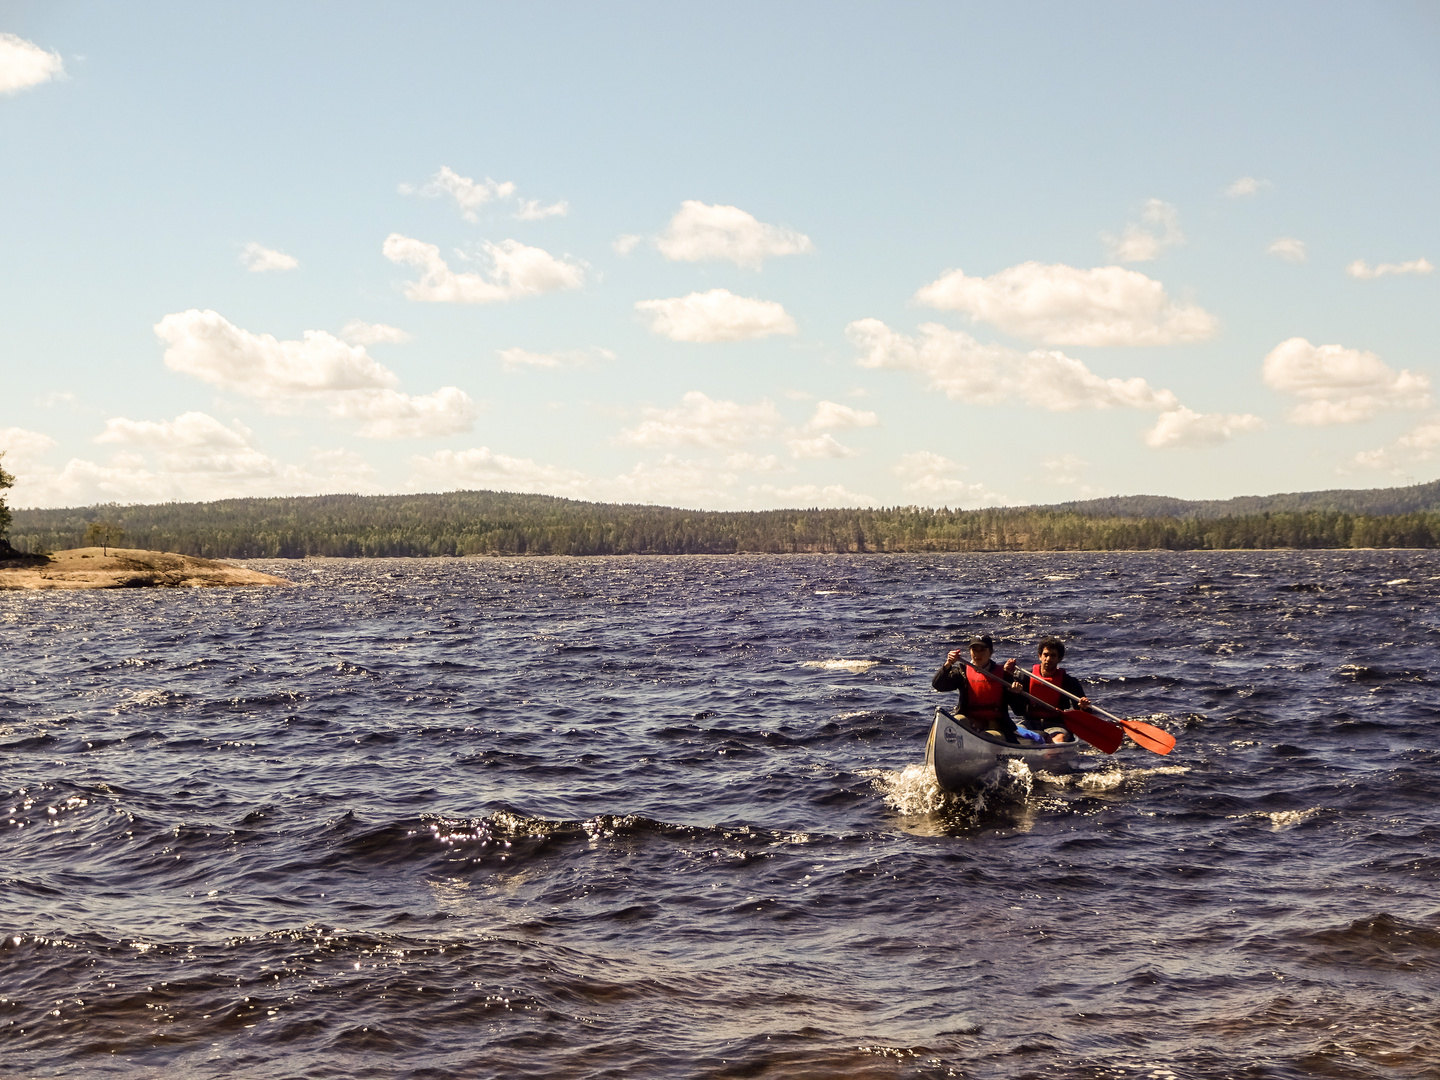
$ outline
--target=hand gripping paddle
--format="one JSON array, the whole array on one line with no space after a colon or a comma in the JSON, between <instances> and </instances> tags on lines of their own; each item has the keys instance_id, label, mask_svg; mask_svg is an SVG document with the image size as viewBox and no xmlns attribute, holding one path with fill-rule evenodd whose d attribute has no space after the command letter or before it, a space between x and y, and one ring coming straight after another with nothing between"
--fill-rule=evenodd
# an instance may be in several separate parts
<instances>
[{"instance_id":1,"label":"hand gripping paddle","mask_svg":"<svg viewBox=\"0 0 1440 1080\"><path fill-rule=\"evenodd\" d=\"M1067 710L1059 713L1073 734L1107 754L1112 754L1123 744L1124 732L1120 727L1084 710ZM993 673L979 668L962 659L966 667L972 668L993 681L1001 683L1010 691L1050 710L1049 704L1019 689Z\"/></svg>"},{"instance_id":2,"label":"hand gripping paddle","mask_svg":"<svg viewBox=\"0 0 1440 1080\"><path fill-rule=\"evenodd\" d=\"M1093 711L1120 725L1136 744L1159 755L1169 754L1176 744L1175 737L1155 726L1143 722L1123 719L1091 705ZM1032 673L1028 673L1028 677L1053 689L1073 701L1080 700L1077 696L1046 680ZM1080 710L1064 712L1067 721L1076 732L1071 717L1077 715L1086 715Z\"/></svg>"}]
</instances>

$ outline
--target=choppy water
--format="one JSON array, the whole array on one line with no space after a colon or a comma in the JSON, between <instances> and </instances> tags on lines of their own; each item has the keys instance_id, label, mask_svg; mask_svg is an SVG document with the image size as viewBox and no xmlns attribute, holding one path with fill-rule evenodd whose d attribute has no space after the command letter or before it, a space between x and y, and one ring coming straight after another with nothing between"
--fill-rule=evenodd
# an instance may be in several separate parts
<instances>
[{"instance_id":1,"label":"choppy water","mask_svg":"<svg viewBox=\"0 0 1440 1080\"><path fill-rule=\"evenodd\" d=\"M333 561L251 564L298 580L300 589L0 594L0 1074L20 1076L349 1077L815 1077L1186 1078L1433 1077L1440 1073L1440 817L1435 808L1440 552ZM1097 703L1176 733L1173 755L1087 753L1081 775L1053 781L1006 773L970 797L942 796L919 767L932 706L929 678L945 650L983 628L1007 657L1058 630Z\"/></svg>"}]
</instances>

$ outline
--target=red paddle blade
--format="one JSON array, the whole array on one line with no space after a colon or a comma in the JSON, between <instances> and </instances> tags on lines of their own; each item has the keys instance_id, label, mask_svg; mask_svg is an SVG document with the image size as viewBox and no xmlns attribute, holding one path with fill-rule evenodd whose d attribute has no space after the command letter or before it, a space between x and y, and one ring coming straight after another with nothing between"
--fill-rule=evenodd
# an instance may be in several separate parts
<instances>
[{"instance_id":1,"label":"red paddle blade","mask_svg":"<svg viewBox=\"0 0 1440 1080\"><path fill-rule=\"evenodd\" d=\"M1070 710L1062 713L1067 727L1077 736L1107 754L1113 754L1121 746L1125 734L1121 727L1083 710Z\"/></svg>"},{"instance_id":2,"label":"red paddle blade","mask_svg":"<svg viewBox=\"0 0 1440 1080\"><path fill-rule=\"evenodd\" d=\"M1168 754L1176 745L1176 738L1158 727L1143 722L1131 720L1121 720L1121 725L1135 743L1143 748L1160 755Z\"/></svg>"}]
</instances>

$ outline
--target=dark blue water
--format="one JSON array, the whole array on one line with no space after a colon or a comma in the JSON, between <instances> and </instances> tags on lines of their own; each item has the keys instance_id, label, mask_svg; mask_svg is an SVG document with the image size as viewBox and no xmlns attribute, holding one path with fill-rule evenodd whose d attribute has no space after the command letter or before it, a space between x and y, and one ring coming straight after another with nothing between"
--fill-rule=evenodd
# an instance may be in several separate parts
<instances>
[{"instance_id":1,"label":"dark blue water","mask_svg":"<svg viewBox=\"0 0 1440 1080\"><path fill-rule=\"evenodd\" d=\"M0 593L0 1075L20 1076L346 1077L601 1077L1402 1078L1440 1076L1440 816L1435 805L1440 552L1385 552L317 561L251 564L297 581L296 589ZM919 763L935 696L928 682L945 651L980 629L995 635L998 655L1030 657L1038 636L1059 632L1097 704L1175 733L1174 754L1087 752L1080 775L1046 780L1014 767L965 797L940 794Z\"/></svg>"}]
</instances>

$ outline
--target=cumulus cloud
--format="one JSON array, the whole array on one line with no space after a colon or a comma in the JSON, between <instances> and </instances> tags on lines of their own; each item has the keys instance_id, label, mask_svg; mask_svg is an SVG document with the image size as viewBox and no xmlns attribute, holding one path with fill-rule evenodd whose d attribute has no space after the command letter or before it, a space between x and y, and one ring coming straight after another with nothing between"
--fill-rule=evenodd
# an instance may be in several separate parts
<instances>
[{"instance_id":1,"label":"cumulus cloud","mask_svg":"<svg viewBox=\"0 0 1440 1080\"><path fill-rule=\"evenodd\" d=\"M871 411L861 411L845 405L823 400L817 404L815 412L805 426L808 431L819 431L877 426L879 422L877 414Z\"/></svg>"},{"instance_id":2,"label":"cumulus cloud","mask_svg":"<svg viewBox=\"0 0 1440 1080\"><path fill-rule=\"evenodd\" d=\"M863 367L913 371L952 399L980 405L994 405L1012 398L1055 412L1086 408L1128 408L1162 410L1177 408L1178 402L1171 391L1151 387L1144 378L1103 378L1090 371L1085 364L1056 351L1023 352L1000 345L983 345L967 334L933 323L921 325L919 339L897 333L875 318L851 322L845 332L862 354L857 361Z\"/></svg>"},{"instance_id":3,"label":"cumulus cloud","mask_svg":"<svg viewBox=\"0 0 1440 1080\"><path fill-rule=\"evenodd\" d=\"M270 335L256 335L233 325L216 312L192 310L167 316L155 326L155 333L168 344L163 360L171 369L260 401L273 412L290 411L307 401L322 400L334 416L364 421L357 433L365 437L389 439L439 436L469 430L478 411L466 392L447 386L427 395L413 396L396 391L397 377L369 356L363 345L351 345L323 331L305 331L303 341L280 341ZM360 324L360 336L394 340L394 336L377 334L394 328Z\"/></svg>"},{"instance_id":4,"label":"cumulus cloud","mask_svg":"<svg viewBox=\"0 0 1440 1080\"><path fill-rule=\"evenodd\" d=\"M1270 181L1249 176L1245 176L1236 180L1225 188L1224 195L1230 198L1240 198L1251 197L1266 189L1274 187Z\"/></svg>"},{"instance_id":5,"label":"cumulus cloud","mask_svg":"<svg viewBox=\"0 0 1440 1080\"><path fill-rule=\"evenodd\" d=\"M355 432L365 438L392 439L440 437L471 430L478 412L475 402L462 390L449 385L427 395L414 396L387 389L353 391L336 396L330 406L331 413L336 416L365 421Z\"/></svg>"},{"instance_id":6,"label":"cumulus cloud","mask_svg":"<svg viewBox=\"0 0 1440 1080\"><path fill-rule=\"evenodd\" d=\"M104 502L158 502L170 500L206 500L250 495L313 494L329 491L374 491L373 469L348 451L312 451L315 467L282 463L255 448L251 432L238 422L226 425L205 413L188 412L168 421L137 421L121 417L110 419L94 441L116 447L116 452L106 464L74 457L60 470L38 467L27 471L17 489L17 506L57 506Z\"/></svg>"},{"instance_id":7,"label":"cumulus cloud","mask_svg":"<svg viewBox=\"0 0 1440 1080\"><path fill-rule=\"evenodd\" d=\"M1382 263L1372 267L1363 259L1356 260L1347 266L1346 273L1353 278L1366 280L1395 275L1427 275L1434 272L1434 266L1425 257L1402 263Z\"/></svg>"},{"instance_id":8,"label":"cumulus cloud","mask_svg":"<svg viewBox=\"0 0 1440 1080\"><path fill-rule=\"evenodd\" d=\"M943 310L955 310L1014 335L1052 345L1116 346L1152 346L1204 340L1214 335L1218 326L1215 317L1197 306L1179 304L1166 295L1163 284L1135 271L1116 266L1083 270L1060 264L1048 265L1028 261L985 278L968 276L961 270L951 270L916 293L916 302Z\"/></svg>"},{"instance_id":9,"label":"cumulus cloud","mask_svg":"<svg viewBox=\"0 0 1440 1080\"><path fill-rule=\"evenodd\" d=\"M427 302L485 304L503 302L523 297L582 287L585 271L581 265L554 257L542 249L527 246L513 239L496 244L486 241L482 246L485 259L491 264L488 274L453 271L441 257L437 246L392 233L384 242L383 253L391 262L419 267L423 272L421 280L405 284L404 295L411 300Z\"/></svg>"},{"instance_id":10,"label":"cumulus cloud","mask_svg":"<svg viewBox=\"0 0 1440 1080\"><path fill-rule=\"evenodd\" d=\"M250 446L254 434L237 421L228 427L208 414L192 411L184 413L170 421L136 421L125 418L113 418L107 421L105 429L94 438L95 443L145 447L158 452L161 469L169 474L202 474L213 477L246 478L272 478L279 470L274 460Z\"/></svg>"},{"instance_id":11,"label":"cumulus cloud","mask_svg":"<svg viewBox=\"0 0 1440 1080\"><path fill-rule=\"evenodd\" d=\"M621 256L629 255L643 240L642 236L635 234L622 234L614 239L611 244L611 249Z\"/></svg>"},{"instance_id":12,"label":"cumulus cloud","mask_svg":"<svg viewBox=\"0 0 1440 1080\"><path fill-rule=\"evenodd\" d=\"M1440 415L1432 415L1387 446L1358 453L1354 459L1354 464L1361 467L1388 471L1397 476L1405 475L1408 470L1418 464L1434 460L1440 450Z\"/></svg>"},{"instance_id":13,"label":"cumulus cloud","mask_svg":"<svg viewBox=\"0 0 1440 1080\"><path fill-rule=\"evenodd\" d=\"M361 345L349 345L325 331L305 331L303 341L281 341L268 334L256 335L233 325L214 311L192 309L167 316L154 326L155 333L167 344L163 362L172 370L195 377L202 381L281 407L293 399L346 391L388 388L398 383L396 376L371 358Z\"/></svg>"},{"instance_id":14,"label":"cumulus cloud","mask_svg":"<svg viewBox=\"0 0 1440 1080\"><path fill-rule=\"evenodd\" d=\"M665 258L674 261L730 261L747 268L759 269L766 258L808 252L814 249L810 239L796 230L762 223L750 214L734 206L710 205L687 199L671 220L666 230L656 239L656 246Z\"/></svg>"},{"instance_id":15,"label":"cumulus cloud","mask_svg":"<svg viewBox=\"0 0 1440 1080\"><path fill-rule=\"evenodd\" d=\"M643 301L635 303L636 310L648 317L651 331L672 340L701 343L747 340L780 334L792 335L797 332L796 324L780 303L736 296L722 287L703 293L692 293L684 297Z\"/></svg>"},{"instance_id":16,"label":"cumulus cloud","mask_svg":"<svg viewBox=\"0 0 1440 1080\"><path fill-rule=\"evenodd\" d=\"M997 505L1005 501L982 482L967 481L961 475L967 467L932 451L918 451L902 455L890 471L902 480L902 490L916 496L924 503L944 502L962 506Z\"/></svg>"},{"instance_id":17,"label":"cumulus cloud","mask_svg":"<svg viewBox=\"0 0 1440 1080\"><path fill-rule=\"evenodd\" d=\"M403 344L411 341L411 335L403 330L384 324L371 324L358 319L347 322L340 332L341 339L353 345L367 345L381 343Z\"/></svg>"},{"instance_id":18,"label":"cumulus cloud","mask_svg":"<svg viewBox=\"0 0 1440 1080\"><path fill-rule=\"evenodd\" d=\"M1261 430L1265 425L1260 417L1250 414L1202 414L1181 406L1161 414L1154 425L1144 436L1145 444L1156 449L1213 446L1228 442L1237 434Z\"/></svg>"},{"instance_id":19,"label":"cumulus cloud","mask_svg":"<svg viewBox=\"0 0 1440 1080\"><path fill-rule=\"evenodd\" d=\"M17 427L0 427L0 453L7 454L6 461L11 469L18 462L27 461L48 451L55 448L58 444L55 439L45 434Z\"/></svg>"},{"instance_id":20,"label":"cumulus cloud","mask_svg":"<svg viewBox=\"0 0 1440 1080\"><path fill-rule=\"evenodd\" d=\"M482 183L456 173L447 166L443 166L427 184L417 189L411 184L402 184L399 189L402 194L419 194L425 197L452 197L466 221L477 222L479 208L492 201L511 198L515 191L515 184L511 182L498 183L487 177Z\"/></svg>"},{"instance_id":21,"label":"cumulus cloud","mask_svg":"<svg viewBox=\"0 0 1440 1080\"><path fill-rule=\"evenodd\" d=\"M1428 378L1408 370L1394 371L1375 354L1334 344L1315 346L1303 338L1293 337L1277 345L1263 361L1263 381L1269 388L1299 398L1301 402L1289 411L1288 419L1297 425L1322 426L1367 420L1388 409L1426 407L1430 402Z\"/></svg>"},{"instance_id":22,"label":"cumulus cloud","mask_svg":"<svg viewBox=\"0 0 1440 1080\"><path fill-rule=\"evenodd\" d=\"M411 476L408 482L410 487L426 490L484 489L567 495L577 497L586 494L592 483L592 479L582 472L495 453L486 446L457 451L442 450L427 456L410 457Z\"/></svg>"},{"instance_id":23,"label":"cumulus cloud","mask_svg":"<svg viewBox=\"0 0 1440 1080\"><path fill-rule=\"evenodd\" d=\"M541 220L553 217L562 217L567 215L569 211L569 203L563 199L548 205L542 205L538 200L526 199L521 201L515 217L520 220L529 221Z\"/></svg>"},{"instance_id":24,"label":"cumulus cloud","mask_svg":"<svg viewBox=\"0 0 1440 1080\"><path fill-rule=\"evenodd\" d=\"M547 368L578 367L586 365L596 359L613 360L616 355L613 351L601 348L565 350L546 353L531 352L517 347L497 351L505 370L511 371L529 367Z\"/></svg>"},{"instance_id":25,"label":"cumulus cloud","mask_svg":"<svg viewBox=\"0 0 1440 1080\"><path fill-rule=\"evenodd\" d=\"M248 271L254 273L274 271L287 271L295 269L299 266L298 260L290 255L264 246L256 242L247 243L238 258Z\"/></svg>"},{"instance_id":26,"label":"cumulus cloud","mask_svg":"<svg viewBox=\"0 0 1440 1080\"><path fill-rule=\"evenodd\" d=\"M648 408L640 425L621 433L617 439L622 444L642 446L670 446L689 445L718 449L742 446L774 436L783 429L783 420L771 401L764 400L752 405L712 399L699 390L684 394L680 405L670 409Z\"/></svg>"},{"instance_id":27,"label":"cumulus cloud","mask_svg":"<svg viewBox=\"0 0 1440 1080\"><path fill-rule=\"evenodd\" d=\"M60 55L10 33L0 33L0 94L12 94L46 82L64 75L63 61Z\"/></svg>"},{"instance_id":28,"label":"cumulus cloud","mask_svg":"<svg viewBox=\"0 0 1440 1080\"><path fill-rule=\"evenodd\" d=\"M856 456L856 451L843 445L828 432L818 435L795 435L785 441L793 457L800 459L846 458Z\"/></svg>"},{"instance_id":29,"label":"cumulus cloud","mask_svg":"<svg viewBox=\"0 0 1440 1080\"><path fill-rule=\"evenodd\" d=\"M736 477L732 474L717 474L710 462L682 458L668 453L657 462L639 462L627 472L597 483L597 495L611 501L661 503L688 506L734 502Z\"/></svg>"},{"instance_id":30,"label":"cumulus cloud","mask_svg":"<svg viewBox=\"0 0 1440 1080\"><path fill-rule=\"evenodd\" d=\"M1176 207L1157 198L1148 199L1142 212L1140 224L1130 223L1119 238L1104 233L1102 237L1112 258L1120 262L1152 261L1164 250L1184 243L1185 238L1178 225L1178 211Z\"/></svg>"},{"instance_id":31,"label":"cumulus cloud","mask_svg":"<svg viewBox=\"0 0 1440 1080\"><path fill-rule=\"evenodd\" d=\"M1304 263L1307 258L1307 247L1304 241L1291 237L1280 237L1271 243L1267 249L1267 253L1288 262L1295 263Z\"/></svg>"}]
</instances>

